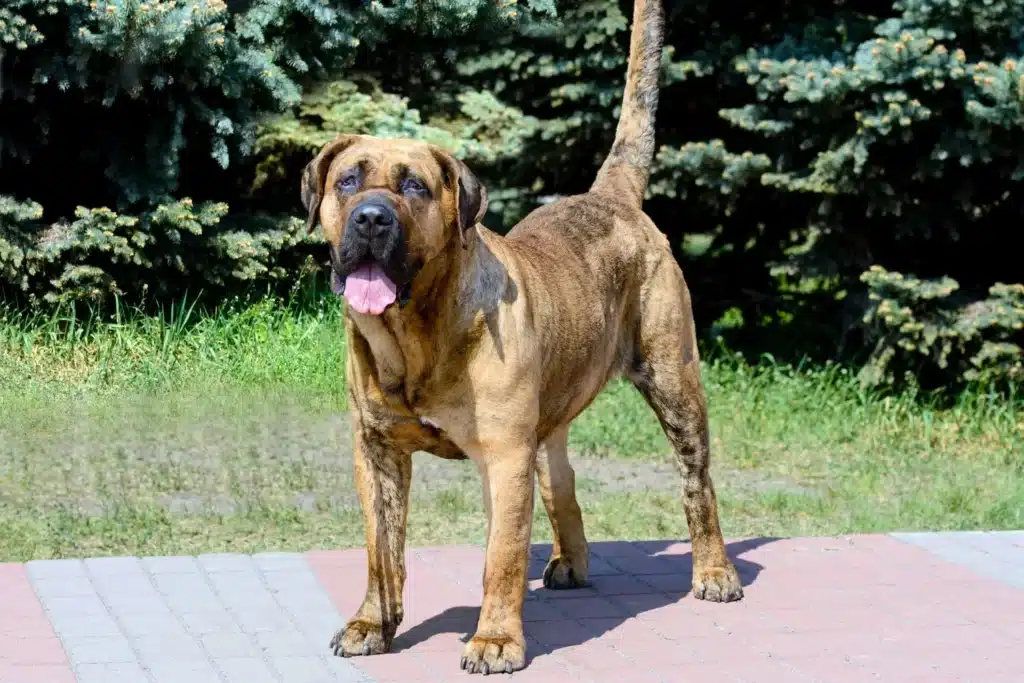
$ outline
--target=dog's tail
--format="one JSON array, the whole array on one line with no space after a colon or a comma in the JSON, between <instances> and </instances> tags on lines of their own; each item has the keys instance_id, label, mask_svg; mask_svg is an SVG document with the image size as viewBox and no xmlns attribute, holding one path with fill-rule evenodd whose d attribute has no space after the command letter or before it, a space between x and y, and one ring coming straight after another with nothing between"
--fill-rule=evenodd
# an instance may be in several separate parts
<instances>
[{"instance_id":1,"label":"dog's tail","mask_svg":"<svg viewBox=\"0 0 1024 683\"><path fill-rule=\"evenodd\" d=\"M661 0L634 0L634 7L628 66L621 110L614 143L591 188L591 192L606 192L630 199L638 208L642 204L649 177L649 171L655 149L655 119L659 94L659 80L664 33L664 12Z\"/></svg>"}]
</instances>

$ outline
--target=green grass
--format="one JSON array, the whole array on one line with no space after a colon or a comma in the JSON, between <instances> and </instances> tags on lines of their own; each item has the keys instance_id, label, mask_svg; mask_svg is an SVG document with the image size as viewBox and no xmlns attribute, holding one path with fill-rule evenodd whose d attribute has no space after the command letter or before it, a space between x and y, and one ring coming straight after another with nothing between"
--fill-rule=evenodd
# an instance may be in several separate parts
<instances>
[{"instance_id":1,"label":"green grass","mask_svg":"<svg viewBox=\"0 0 1024 683\"><path fill-rule=\"evenodd\" d=\"M344 341L337 302L325 299L319 308L296 310L265 303L212 317L199 317L183 306L164 317L128 316L116 325L66 319L0 319L0 561L95 554L156 553L361 546L362 522L352 485L344 376ZM724 527L728 535L808 534L915 529L1024 528L1024 409L1020 402L982 394L964 394L953 408L939 409L911 396L881 396L861 391L848 370L832 366L807 371L767 364L753 369L724 357L704 363L713 434L713 469ZM588 536L593 539L686 537L686 530L669 449L652 414L631 386L615 382L574 424L571 439ZM409 541L416 545L483 541L484 518L478 474L470 463L445 461L417 454ZM538 504L535 538L549 539L551 530Z\"/></svg>"}]
</instances>

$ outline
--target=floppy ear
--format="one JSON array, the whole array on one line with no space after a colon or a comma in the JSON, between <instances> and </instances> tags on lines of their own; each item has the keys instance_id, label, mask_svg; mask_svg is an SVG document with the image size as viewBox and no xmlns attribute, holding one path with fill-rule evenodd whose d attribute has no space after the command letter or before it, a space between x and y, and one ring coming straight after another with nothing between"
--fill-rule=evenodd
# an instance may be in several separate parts
<instances>
[{"instance_id":1,"label":"floppy ear","mask_svg":"<svg viewBox=\"0 0 1024 683\"><path fill-rule=\"evenodd\" d=\"M461 243L464 248L468 246L464 234L479 222L486 213L488 204L487 190L465 164L437 147L433 151L445 174L445 184L454 194L456 217Z\"/></svg>"},{"instance_id":2,"label":"floppy ear","mask_svg":"<svg viewBox=\"0 0 1024 683\"><path fill-rule=\"evenodd\" d=\"M317 222L319 210L323 197L326 177L331 164L335 157L356 141L357 135L339 135L335 139L323 146L314 159L304 169L301 182L301 201L308 213L306 227L310 233Z\"/></svg>"}]
</instances>

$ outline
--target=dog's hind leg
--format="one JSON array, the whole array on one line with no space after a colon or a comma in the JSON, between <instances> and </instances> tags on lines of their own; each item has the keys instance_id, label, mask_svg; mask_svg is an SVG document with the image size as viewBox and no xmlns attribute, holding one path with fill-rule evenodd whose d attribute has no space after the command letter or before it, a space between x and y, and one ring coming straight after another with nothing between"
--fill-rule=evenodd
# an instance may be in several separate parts
<instances>
[{"instance_id":1,"label":"dog's hind leg","mask_svg":"<svg viewBox=\"0 0 1024 683\"><path fill-rule=\"evenodd\" d=\"M568 459L568 425L554 431L542 444L537 457L537 480L542 499L553 529L554 542L551 556L543 574L543 583L546 588L553 589L577 588L587 584L589 552L585 536L582 517L575 493L575 475Z\"/></svg>"},{"instance_id":2,"label":"dog's hind leg","mask_svg":"<svg viewBox=\"0 0 1024 683\"><path fill-rule=\"evenodd\" d=\"M629 377L653 409L675 453L675 459L682 478L682 499L691 538L693 567L692 585L695 598L719 602L739 600L744 593L737 572L727 555L720 526L717 501L709 471L710 457L708 420L705 394L700 377L700 366L689 294L682 274L674 260L667 255L657 266L643 289L634 361Z\"/></svg>"}]
</instances>

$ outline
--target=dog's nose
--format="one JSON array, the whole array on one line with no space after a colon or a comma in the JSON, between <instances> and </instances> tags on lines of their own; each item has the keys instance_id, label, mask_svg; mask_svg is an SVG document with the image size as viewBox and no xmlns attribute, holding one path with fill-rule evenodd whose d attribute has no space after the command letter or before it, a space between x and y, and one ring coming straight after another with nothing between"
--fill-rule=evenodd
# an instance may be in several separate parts
<instances>
[{"instance_id":1,"label":"dog's nose","mask_svg":"<svg viewBox=\"0 0 1024 683\"><path fill-rule=\"evenodd\" d=\"M386 229L393 227L397 221L394 211L389 207L383 204L373 203L365 203L355 208L352 212L349 219L353 226L361 233L368 234L375 229L381 228Z\"/></svg>"}]
</instances>

